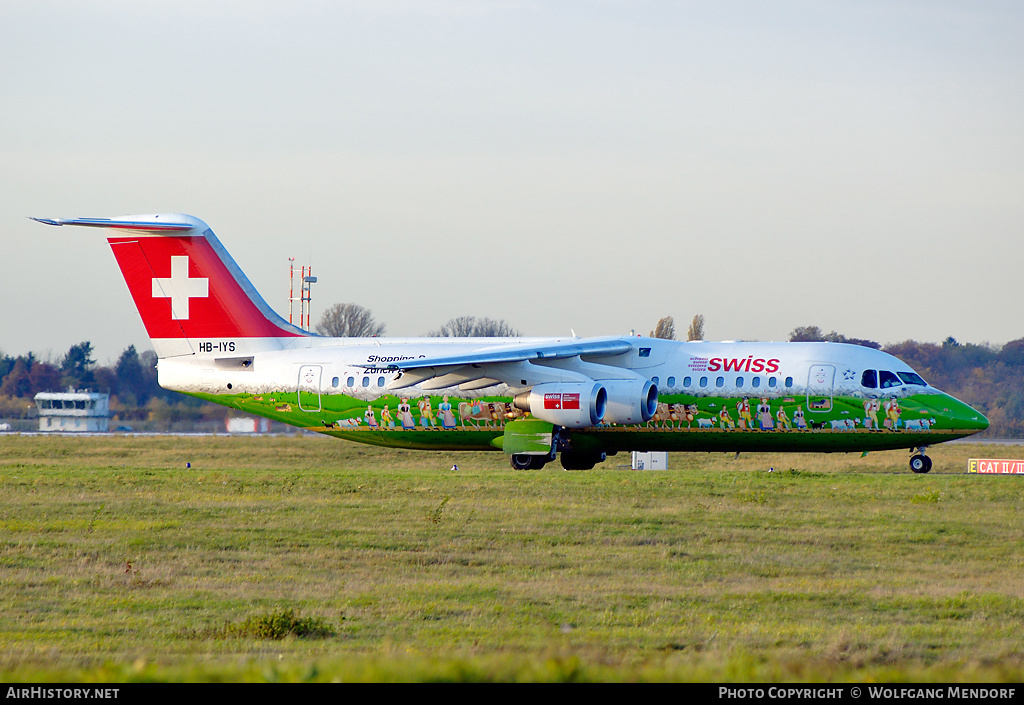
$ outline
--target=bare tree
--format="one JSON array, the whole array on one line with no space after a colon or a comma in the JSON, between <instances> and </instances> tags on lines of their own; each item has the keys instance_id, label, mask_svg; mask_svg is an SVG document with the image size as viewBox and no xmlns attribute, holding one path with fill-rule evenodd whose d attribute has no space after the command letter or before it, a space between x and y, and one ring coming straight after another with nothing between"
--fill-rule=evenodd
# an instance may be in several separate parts
<instances>
[{"instance_id":1,"label":"bare tree","mask_svg":"<svg viewBox=\"0 0 1024 705\"><path fill-rule=\"evenodd\" d=\"M385 329L385 325L375 321L373 316L369 309L354 303L340 303L332 306L325 311L315 329L318 334L333 337L374 337L382 335Z\"/></svg>"},{"instance_id":2,"label":"bare tree","mask_svg":"<svg viewBox=\"0 0 1024 705\"><path fill-rule=\"evenodd\" d=\"M461 316L449 320L437 330L427 333L431 337L518 337L522 334L503 320L495 320L487 318L478 319L473 316Z\"/></svg>"},{"instance_id":3,"label":"bare tree","mask_svg":"<svg viewBox=\"0 0 1024 705\"><path fill-rule=\"evenodd\" d=\"M676 340L675 326L673 316L666 316L659 320L655 329L650 335L651 337L669 340Z\"/></svg>"},{"instance_id":4,"label":"bare tree","mask_svg":"<svg viewBox=\"0 0 1024 705\"><path fill-rule=\"evenodd\" d=\"M697 314L693 318L688 328L687 337L687 341L695 341L704 340L704 316L701 314Z\"/></svg>"}]
</instances>

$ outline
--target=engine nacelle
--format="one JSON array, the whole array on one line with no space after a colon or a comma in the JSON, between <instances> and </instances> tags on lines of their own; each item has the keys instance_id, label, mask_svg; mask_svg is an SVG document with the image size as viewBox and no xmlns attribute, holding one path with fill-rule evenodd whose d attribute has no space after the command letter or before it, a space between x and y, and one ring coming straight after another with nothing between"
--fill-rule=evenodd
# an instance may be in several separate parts
<instances>
[{"instance_id":1,"label":"engine nacelle","mask_svg":"<svg viewBox=\"0 0 1024 705\"><path fill-rule=\"evenodd\" d=\"M649 380L639 378L631 380L602 380L607 392L607 408L604 418L604 422L622 424L635 424L647 422L653 417L657 410L658 396L657 387Z\"/></svg>"},{"instance_id":2,"label":"engine nacelle","mask_svg":"<svg viewBox=\"0 0 1024 705\"><path fill-rule=\"evenodd\" d=\"M534 386L531 390L515 396L513 403L518 408L531 413L534 417L562 427L573 428L585 428L594 426L601 422L605 415L607 403L607 392L602 384L592 381L577 383L546 383Z\"/></svg>"}]
</instances>

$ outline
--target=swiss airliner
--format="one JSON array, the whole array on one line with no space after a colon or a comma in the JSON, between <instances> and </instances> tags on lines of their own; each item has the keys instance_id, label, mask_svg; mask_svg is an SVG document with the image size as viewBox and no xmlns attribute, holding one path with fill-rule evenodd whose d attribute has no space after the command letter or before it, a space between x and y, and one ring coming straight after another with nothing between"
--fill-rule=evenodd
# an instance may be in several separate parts
<instances>
[{"instance_id":1,"label":"swiss airliner","mask_svg":"<svg viewBox=\"0 0 1024 705\"><path fill-rule=\"evenodd\" d=\"M928 472L932 466L925 447L984 431L989 423L979 411L931 386L901 360L876 349L838 343L683 342L632 336L541 338L333 338L314 335L285 321L267 305L204 221L179 213L108 218L34 219L49 225L103 228L157 354L159 383L165 388L320 433L375 445L431 450L502 450L516 469L538 469L558 457L565 469L591 469L609 455L624 451L787 452L843 452L910 448L913 472Z\"/></svg>"}]
</instances>

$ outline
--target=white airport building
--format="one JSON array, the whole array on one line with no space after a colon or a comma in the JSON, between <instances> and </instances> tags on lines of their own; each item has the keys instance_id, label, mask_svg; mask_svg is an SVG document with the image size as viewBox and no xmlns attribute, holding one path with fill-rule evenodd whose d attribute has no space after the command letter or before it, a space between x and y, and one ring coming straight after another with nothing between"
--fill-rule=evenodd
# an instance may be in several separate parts
<instances>
[{"instance_id":1,"label":"white airport building","mask_svg":"<svg viewBox=\"0 0 1024 705\"><path fill-rule=\"evenodd\" d=\"M46 432L105 432L109 430L109 394L94 392L87 390L70 390L66 392L40 392L34 396L38 411L39 430Z\"/></svg>"}]
</instances>

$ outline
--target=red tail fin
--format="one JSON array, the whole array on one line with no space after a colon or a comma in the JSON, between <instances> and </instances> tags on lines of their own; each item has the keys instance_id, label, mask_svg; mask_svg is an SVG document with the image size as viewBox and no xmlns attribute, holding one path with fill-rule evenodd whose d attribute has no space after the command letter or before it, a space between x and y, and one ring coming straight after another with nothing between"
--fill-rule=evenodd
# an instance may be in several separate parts
<instances>
[{"instance_id":1,"label":"red tail fin","mask_svg":"<svg viewBox=\"0 0 1024 705\"><path fill-rule=\"evenodd\" d=\"M76 225L116 229L120 234L107 238L159 357L207 352L245 353L282 347L287 340L309 334L285 321L271 310L204 222L191 216L173 215L132 216L112 219L36 220L53 225Z\"/></svg>"}]
</instances>

